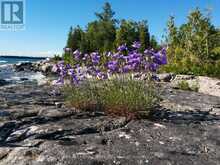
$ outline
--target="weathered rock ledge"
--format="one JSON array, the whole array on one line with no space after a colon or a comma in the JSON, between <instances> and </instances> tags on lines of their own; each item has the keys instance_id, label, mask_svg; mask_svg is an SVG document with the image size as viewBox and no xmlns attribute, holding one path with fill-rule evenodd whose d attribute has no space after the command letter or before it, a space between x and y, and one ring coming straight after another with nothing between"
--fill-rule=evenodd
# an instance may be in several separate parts
<instances>
[{"instance_id":1,"label":"weathered rock ledge","mask_svg":"<svg viewBox=\"0 0 220 165\"><path fill-rule=\"evenodd\" d=\"M220 98L188 91L175 90L167 87L163 93L164 100L149 120L132 121L128 121L124 118L112 118L107 116L101 112L79 112L73 109L69 109L63 105L63 97L58 89L44 86L28 85L20 84L20 85L0 87L0 165L23 165L27 164L40 165L60 164L69 165L146 165L184 165L188 164L193 165L220 165Z\"/></svg>"}]
</instances>

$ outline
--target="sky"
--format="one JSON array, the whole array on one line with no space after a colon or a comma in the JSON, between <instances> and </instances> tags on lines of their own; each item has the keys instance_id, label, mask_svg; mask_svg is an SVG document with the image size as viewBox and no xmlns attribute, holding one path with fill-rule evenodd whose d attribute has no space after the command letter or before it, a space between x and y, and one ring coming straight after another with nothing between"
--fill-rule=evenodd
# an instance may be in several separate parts
<instances>
[{"instance_id":1,"label":"sky","mask_svg":"<svg viewBox=\"0 0 220 165\"><path fill-rule=\"evenodd\" d=\"M25 13L25 30L21 31L0 31L0 55L13 55L36 56L52 56L56 53L61 53L66 43L67 36L70 26L74 27L78 25L84 28L87 23L96 19L94 13L101 11L101 9L106 0L26 0ZM136 20L134 21L144 20L148 20L149 29L151 34L156 36L159 41L165 33L166 24L169 17L171 15L175 16L177 26L184 23L189 12L197 7L203 10L210 8L212 9L212 21L215 26L220 27L220 0L108 0L111 4L113 9L116 13L114 18L121 19L121 18Z\"/></svg>"}]
</instances>

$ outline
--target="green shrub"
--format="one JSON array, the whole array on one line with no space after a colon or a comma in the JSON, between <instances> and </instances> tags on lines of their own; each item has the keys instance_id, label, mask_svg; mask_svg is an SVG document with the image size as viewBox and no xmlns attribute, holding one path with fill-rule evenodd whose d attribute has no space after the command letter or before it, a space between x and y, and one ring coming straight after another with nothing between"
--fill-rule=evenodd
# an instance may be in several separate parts
<instances>
[{"instance_id":1,"label":"green shrub","mask_svg":"<svg viewBox=\"0 0 220 165\"><path fill-rule=\"evenodd\" d=\"M62 60L62 57L59 56L59 54L55 54L53 58L52 59L53 62L56 63L57 63L57 62Z\"/></svg>"},{"instance_id":2,"label":"green shrub","mask_svg":"<svg viewBox=\"0 0 220 165\"><path fill-rule=\"evenodd\" d=\"M215 47L211 52L211 58L214 60L220 60L220 47Z\"/></svg>"},{"instance_id":3,"label":"green shrub","mask_svg":"<svg viewBox=\"0 0 220 165\"><path fill-rule=\"evenodd\" d=\"M213 62L209 61L200 63L194 62L186 62L189 60L182 60L181 62L173 63L171 63L162 67L160 71L161 72L171 72L177 74L186 74L190 75L192 74L198 76L208 76L220 78L220 60L212 61Z\"/></svg>"},{"instance_id":4,"label":"green shrub","mask_svg":"<svg viewBox=\"0 0 220 165\"><path fill-rule=\"evenodd\" d=\"M183 90L195 91L198 92L199 88L198 83L193 83L190 85L187 81L183 80L185 81L179 81L177 85L177 88Z\"/></svg>"},{"instance_id":5,"label":"green shrub","mask_svg":"<svg viewBox=\"0 0 220 165\"><path fill-rule=\"evenodd\" d=\"M159 98L155 87L152 83L144 81L140 81L128 78L115 78L110 80L99 81L93 80L87 81L80 85L75 87L71 87L69 86L65 88L66 101L69 105L81 110L100 110L106 112L107 114L120 116L133 117L140 117L140 111L143 116L143 114L148 115L157 103Z\"/></svg>"}]
</instances>

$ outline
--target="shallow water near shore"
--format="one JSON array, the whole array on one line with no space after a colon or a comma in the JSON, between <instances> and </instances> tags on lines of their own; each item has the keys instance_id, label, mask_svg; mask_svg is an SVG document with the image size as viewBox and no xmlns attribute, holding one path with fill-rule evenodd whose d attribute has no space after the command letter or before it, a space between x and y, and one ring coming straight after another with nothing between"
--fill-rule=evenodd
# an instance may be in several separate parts
<instances>
[{"instance_id":1,"label":"shallow water near shore","mask_svg":"<svg viewBox=\"0 0 220 165\"><path fill-rule=\"evenodd\" d=\"M21 83L25 81L31 81L35 82L40 83L45 79L45 77L42 73L38 72L26 71L19 72L15 72L13 66L15 64L29 62L36 62L41 60L45 58L39 58L21 57L0 57L0 79L6 80L9 84L14 84Z\"/></svg>"}]
</instances>

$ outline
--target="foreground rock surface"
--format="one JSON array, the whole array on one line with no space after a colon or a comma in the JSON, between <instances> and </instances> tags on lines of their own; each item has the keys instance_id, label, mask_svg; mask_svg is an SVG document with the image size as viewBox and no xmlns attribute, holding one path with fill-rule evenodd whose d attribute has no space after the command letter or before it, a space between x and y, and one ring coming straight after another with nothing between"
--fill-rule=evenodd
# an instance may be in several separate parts
<instances>
[{"instance_id":1,"label":"foreground rock surface","mask_svg":"<svg viewBox=\"0 0 220 165\"><path fill-rule=\"evenodd\" d=\"M167 87L163 93L164 100L152 115L152 118L147 120L129 121L122 117L118 118L112 118L107 116L101 112L79 112L73 109L66 108L63 104L63 97L58 89L30 84L28 85L21 84L9 87L0 87L0 165L23 165L27 164L34 165L58 165L58 164L71 165L149 165L220 165L220 98L212 96L192 92L176 90Z\"/></svg>"}]
</instances>

